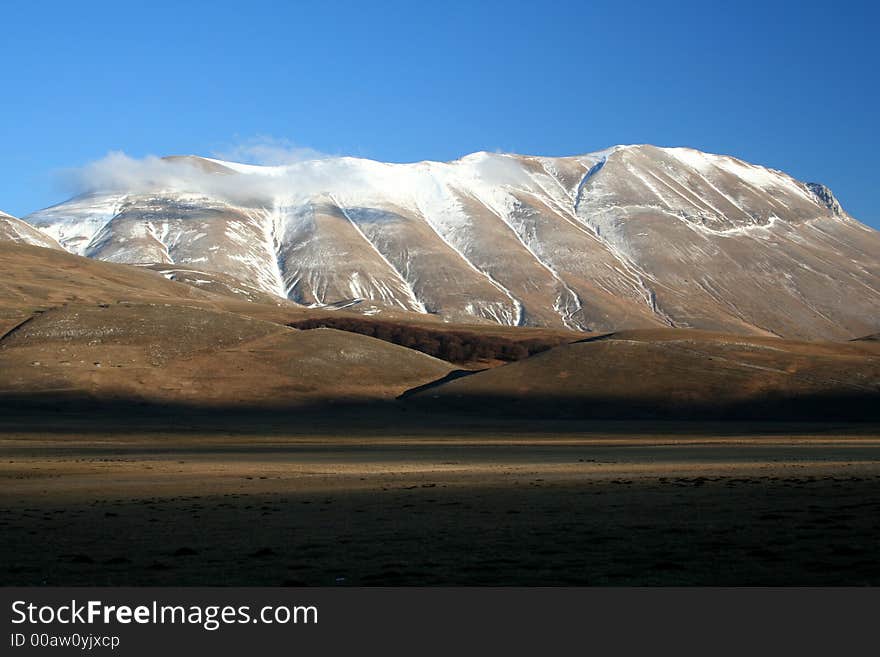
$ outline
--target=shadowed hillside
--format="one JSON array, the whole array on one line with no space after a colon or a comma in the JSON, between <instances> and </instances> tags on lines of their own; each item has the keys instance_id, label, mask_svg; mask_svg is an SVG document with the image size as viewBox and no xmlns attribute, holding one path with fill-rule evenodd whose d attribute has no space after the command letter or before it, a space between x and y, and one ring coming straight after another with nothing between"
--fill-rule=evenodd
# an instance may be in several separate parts
<instances>
[{"instance_id":1,"label":"shadowed hillside","mask_svg":"<svg viewBox=\"0 0 880 657\"><path fill-rule=\"evenodd\" d=\"M440 411L539 417L615 418L650 417L705 417L716 418L761 417L862 420L880 417L880 354L871 344L803 342L687 330L667 329L620 332L561 346L528 359L429 387L409 397L414 406Z\"/></svg>"}]
</instances>

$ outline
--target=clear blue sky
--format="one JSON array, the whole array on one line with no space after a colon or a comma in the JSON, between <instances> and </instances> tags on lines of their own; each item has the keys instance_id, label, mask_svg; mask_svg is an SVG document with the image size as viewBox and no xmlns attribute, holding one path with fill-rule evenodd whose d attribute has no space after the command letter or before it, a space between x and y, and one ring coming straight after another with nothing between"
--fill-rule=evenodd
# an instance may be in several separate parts
<instances>
[{"instance_id":1,"label":"clear blue sky","mask_svg":"<svg viewBox=\"0 0 880 657\"><path fill-rule=\"evenodd\" d=\"M56 174L121 149L132 156L223 152L258 136L269 136L333 154L348 154L390 161L452 159L479 149L553 155L583 153L619 143L682 145L731 154L829 185L853 215L880 228L878 100L880 10L877 2L629 2L622 0L603 2L292 2L163 2L48 2L11 0L0 5L0 148L0 208L20 215L64 199Z\"/></svg>"}]
</instances>

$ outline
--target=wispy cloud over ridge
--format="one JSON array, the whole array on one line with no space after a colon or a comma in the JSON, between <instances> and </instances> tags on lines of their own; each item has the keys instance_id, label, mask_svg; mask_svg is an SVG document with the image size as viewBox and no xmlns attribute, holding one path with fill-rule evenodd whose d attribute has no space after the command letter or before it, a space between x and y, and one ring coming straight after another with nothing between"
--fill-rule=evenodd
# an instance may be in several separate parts
<instances>
[{"instance_id":1,"label":"wispy cloud over ridge","mask_svg":"<svg viewBox=\"0 0 880 657\"><path fill-rule=\"evenodd\" d=\"M328 192L338 187L340 178L344 178L349 186L359 184L359 175L345 161L307 147L296 146L289 140L261 136L245 140L211 154L212 158L238 163L274 167L261 170L235 167L226 169L196 158L147 156L133 157L121 151L112 151L105 156L82 166L57 172L57 182L64 192L73 196L89 193L110 193L143 194L178 192L202 194L223 200L238 202Z\"/></svg>"},{"instance_id":2,"label":"wispy cloud over ridge","mask_svg":"<svg viewBox=\"0 0 880 657\"><path fill-rule=\"evenodd\" d=\"M262 135L253 137L242 140L230 146L214 152L213 156L219 159L249 164L272 166L281 166L309 160L325 159L332 156L312 148L299 145L288 139Z\"/></svg>"}]
</instances>

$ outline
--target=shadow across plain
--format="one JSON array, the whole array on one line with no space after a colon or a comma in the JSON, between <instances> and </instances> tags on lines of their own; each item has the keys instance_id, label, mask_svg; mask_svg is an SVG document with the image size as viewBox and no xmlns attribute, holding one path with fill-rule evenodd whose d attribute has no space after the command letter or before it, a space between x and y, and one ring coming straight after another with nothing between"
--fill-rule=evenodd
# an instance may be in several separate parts
<instances>
[{"instance_id":1,"label":"shadow across plain","mask_svg":"<svg viewBox=\"0 0 880 657\"><path fill-rule=\"evenodd\" d=\"M411 434L415 436L440 436L460 432L477 438L497 432L544 434L599 431L611 434L647 433L673 435L711 432L719 435L772 433L802 430L809 433L846 433L849 427L858 433L880 422L880 396L875 394L813 395L799 397L771 396L720 406L698 403L672 403L664 399L631 400L612 397L533 397L479 396L433 399L428 384L419 397L404 396L396 400L330 400L292 407L261 405L214 406L203 404L157 402L123 397L99 398L69 394L0 397L0 429L25 433L112 432L118 430L196 432L229 432L238 434L335 435L350 433L360 435Z\"/></svg>"}]
</instances>

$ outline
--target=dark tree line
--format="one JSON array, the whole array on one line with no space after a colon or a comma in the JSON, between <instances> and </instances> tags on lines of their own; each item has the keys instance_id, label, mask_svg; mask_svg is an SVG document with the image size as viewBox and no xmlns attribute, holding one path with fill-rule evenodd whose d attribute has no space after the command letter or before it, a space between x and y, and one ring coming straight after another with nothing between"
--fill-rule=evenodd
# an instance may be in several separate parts
<instances>
[{"instance_id":1,"label":"dark tree line","mask_svg":"<svg viewBox=\"0 0 880 657\"><path fill-rule=\"evenodd\" d=\"M291 327L303 330L329 328L361 334L416 350L453 363L463 363L488 360L515 361L549 349L566 341L558 337L535 337L516 340L501 336L456 329L434 328L390 321L348 317L331 317L310 319L289 323Z\"/></svg>"}]
</instances>

